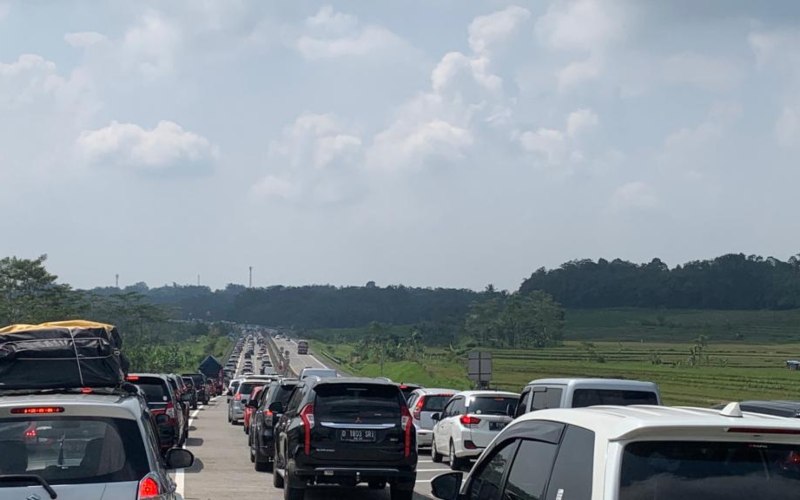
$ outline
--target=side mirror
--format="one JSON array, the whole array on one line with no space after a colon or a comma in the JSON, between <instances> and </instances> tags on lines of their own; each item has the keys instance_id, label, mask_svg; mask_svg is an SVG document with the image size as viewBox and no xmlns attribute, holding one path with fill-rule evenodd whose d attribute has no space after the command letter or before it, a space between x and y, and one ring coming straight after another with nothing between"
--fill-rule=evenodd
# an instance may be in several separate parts
<instances>
[{"instance_id":1,"label":"side mirror","mask_svg":"<svg viewBox=\"0 0 800 500\"><path fill-rule=\"evenodd\" d=\"M443 500L457 500L459 495L461 486L463 479L463 473L459 472L450 472L448 473L442 474L434 478L431 483L432 493L434 497Z\"/></svg>"},{"instance_id":2,"label":"side mirror","mask_svg":"<svg viewBox=\"0 0 800 500\"><path fill-rule=\"evenodd\" d=\"M191 452L185 449L177 448L172 448L167 451L165 458L166 465L168 469L178 469L190 467L193 465L195 458Z\"/></svg>"},{"instance_id":3,"label":"side mirror","mask_svg":"<svg viewBox=\"0 0 800 500\"><path fill-rule=\"evenodd\" d=\"M268 410L275 414L282 414L284 411L283 405L281 401L275 401L269 405Z\"/></svg>"},{"instance_id":4,"label":"side mirror","mask_svg":"<svg viewBox=\"0 0 800 500\"><path fill-rule=\"evenodd\" d=\"M441 413L437 413L439 412L435 413L430 416L431 420L436 421L440 421L441 419Z\"/></svg>"},{"instance_id":5,"label":"side mirror","mask_svg":"<svg viewBox=\"0 0 800 500\"><path fill-rule=\"evenodd\" d=\"M169 424L169 417L165 414L160 414L156 416L155 421L157 426L164 426Z\"/></svg>"}]
</instances>

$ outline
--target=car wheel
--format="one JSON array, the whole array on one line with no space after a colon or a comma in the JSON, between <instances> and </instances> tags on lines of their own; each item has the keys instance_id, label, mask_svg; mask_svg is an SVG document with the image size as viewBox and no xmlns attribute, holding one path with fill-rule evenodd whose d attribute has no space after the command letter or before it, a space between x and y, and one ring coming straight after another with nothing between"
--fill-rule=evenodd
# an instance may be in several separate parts
<instances>
[{"instance_id":1,"label":"car wheel","mask_svg":"<svg viewBox=\"0 0 800 500\"><path fill-rule=\"evenodd\" d=\"M284 488L284 480L282 476L278 472L279 467L278 458L278 451L276 445L274 455L275 458L273 466L273 486L277 488Z\"/></svg>"},{"instance_id":2,"label":"car wheel","mask_svg":"<svg viewBox=\"0 0 800 500\"><path fill-rule=\"evenodd\" d=\"M437 463L441 463L443 458L441 454L437 451L436 447L436 443L435 439L432 440L431 451L431 458L432 462Z\"/></svg>"},{"instance_id":3,"label":"car wheel","mask_svg":"<svg viewBox=\"0 0 800 500\"><path fill-rule=\"evenodd\" d=\"M273 468L272 466L272 462L268 461L260 461L256 458L254 462L254 469L258 472L271 472Z\"/></svg>"},{"instance_id":4,"label":"car wheel","mask_svg":"<svg viewBox=\"0 0 800 500\"><path fill-rule=\"evenodd\" d=\"M390 488L390 496L391 500L412 500L414 495L413 486L412 482L410 486L400 483L398 484L392 484Z\"/></svg>"},{"instance_id":5,"label":"car wheel","mask_svg":"<svg viewBox=\"0 0 800 500\"><path fill-rule=\"evenodd\" d=\"M449 450L449 463L451 470L458 471L464 468L466 460L467 459L456 457L454 444L451 440Z\"/></svg>"},{"instance_id":6,"label":"car wheel","mask_svg":"<svg viewBox=\"0 0 800 500\"><path fill-rule=\"evenodd\" d=\"M291 467L287 466L286 469L284 489L284 500L304 500L305 492L304 488L296 488L292 479Z\"/></svg>"}]
</instances>

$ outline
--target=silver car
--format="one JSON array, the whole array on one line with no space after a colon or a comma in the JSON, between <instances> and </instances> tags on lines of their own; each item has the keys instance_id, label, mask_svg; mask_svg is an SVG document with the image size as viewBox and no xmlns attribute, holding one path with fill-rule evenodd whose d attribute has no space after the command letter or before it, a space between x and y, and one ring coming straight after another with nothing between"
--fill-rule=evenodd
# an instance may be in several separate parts
<instances>
[{"instance_id":1,"label":"silver car","mask_svg":"<svg viewBox=\"0 0 800 500\"><path fill-rule=\"evenodd\" d=\"M459 391L454 389L442 389L420 388L415 390L409 395L408 402L408 407L411 412L417 435L417 443L418 447L431 447L433 429L436 423L430 416L436 413L440 413L450 398Z\"/></svg>"},{"instance_id":2,"label":"silver car","mask_svg":"<svg viewBox=\"0 0 800 500\"><path fill-rule=\"evenodd\" d=\"M118 391L112 394L30 394L22 396L5 396L0 399L0 498L57 498L61 500L115 500L125 498L135 499L141 490L152 492L160 500L176 500L175 485L163 464L171 468L190 467L194 459L188 450L174 448L167 451L162 462L157 449L157 432L152 423L145 403L138 393Z\"/></svg>"},{"instance_id":3,"label":"silver car","mask_svg":"<svg viewBox=\"0 0 800 500\"><path fill-rule=\"evenodd\" d=\"M255 387L264 385L268 382L262 379L257 379L245 378L239 385L233 395L231 402L228 407L228 421L234 426L244 419L245 408L252 392Z\"/></svg>"}]
</instances>

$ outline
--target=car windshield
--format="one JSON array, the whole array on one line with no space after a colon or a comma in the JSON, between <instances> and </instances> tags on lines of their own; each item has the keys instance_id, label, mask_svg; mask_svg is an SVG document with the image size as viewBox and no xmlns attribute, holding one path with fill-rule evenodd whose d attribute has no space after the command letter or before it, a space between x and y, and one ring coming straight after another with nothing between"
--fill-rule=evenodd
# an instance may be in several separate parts
<instances>
[{"instance_id":1,"label":"car windshield","mask_svg":"<svg viewBox=\"0 0 800 500\"><path fill-rule=\"evenodd\" d=\"M145 451L142 435L135 420L93 417L49 417L45 418L0 419L0 474L37 474L52 485L79 483L99 483L139 481L149 470L148 458ZM2 482L0 487L19 486L13 482Z\"/></svg>"},{"instance_id":2,"label":"car windshield","mask_svg":"<svg viewBox=\"0 0 800 500\"><path fill-rule=\"evenodd\" d=\"M775 444L760 442L647 441L628 444L623 453L620 480L619 500L649 500L670 499L693 500L737 500L797 498L800 490L800 446L793 444Z\"/></svg>"},{"instance_id":3,"label":"car windshield","mask_svg":"<svg viewBox=\"0 0 800 500\"><path fill-rule=\"evenodd\" d=\"M578 389L574 391L573 400L573 407L577 408L598 405L658 405L657 395L652 391L626 390L588 389Z\"/></svg>"},{"instance_id":4,"label":"car windshield","mask_svg":"<svg viewBox=\"0 0 800 500\"><path fill-rule=\"evenodd\" d=\"M285 407L293 391L296 386L292 385L281 385L277 387L276 392L273 397L273 402L278 401Z\"/></svg>"},{"instance_id":5,"label":"car windshield","mask_svg":"<svg viewBox=\"0 0 800 500\"><path fill-rule=\"evenodd\" d=\"M363 420L378 420L382 421L400 419L402 398L397 388L392 386L364 385L324 384L316 387L315 415L321 420L331 419L338 420L358 419Z\"/></svg>"},{"instance_id":6,"label":"car windshield","mask_svg":"<svg viewBox=\"0 0 800 500\"><path fill-rule=\"evenodd\" d=\"M442 411L445 405L449 399L453 396L450 394L448 395L431 395L425 396L424 402L422 410L425 411L431 411L438 412Z\"/></svg>"},{"instance_id":7,"label":"car windshield","mask_svg":"<svg viewBox=\"0 0 800 500\"><path fill-rule=\"evenodd\" d=\"M505 396L478 396L471 400L466 412L473 414L498 415L513 415L517 408L518 398Z\"/></svg>"}]
</instances>

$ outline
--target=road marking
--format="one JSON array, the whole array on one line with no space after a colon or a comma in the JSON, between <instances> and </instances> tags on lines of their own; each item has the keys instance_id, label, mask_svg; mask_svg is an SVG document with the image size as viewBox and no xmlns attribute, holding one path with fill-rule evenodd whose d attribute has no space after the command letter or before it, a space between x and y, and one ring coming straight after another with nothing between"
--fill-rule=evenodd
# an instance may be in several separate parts
<instances>
[{"instance_id":1,"label":"road marking","mask_svg":"<svg viewBox=\"0 0 800 500\"><path fill-rule=\"evenodd\" d=\"M184 499L185 477L185 469L181 468L176 470L175 473L176 493L178 494L180 499ZM199 413L201 408L197 407L191 414L188 422L186 427L190 427L195 419ZM216 396L211 398L211 401L215 401L218 397ZM186 443L181 447L186 449ZM188 434L187 439L188 441Z\"/></svg>"},{"instance_id":2,"label":"road marking","mask_svg":"<svg viewBox=\"0 0 800 500\"><path fill-rule=\"evenodd\" d=\"M328 368L325 364L319 361L316 357L312 355L307 355L316 362L320 367L324 368Z\"/></svg>"}]
</instances>

